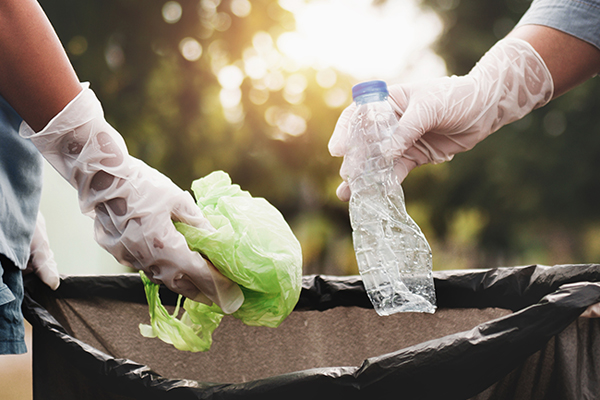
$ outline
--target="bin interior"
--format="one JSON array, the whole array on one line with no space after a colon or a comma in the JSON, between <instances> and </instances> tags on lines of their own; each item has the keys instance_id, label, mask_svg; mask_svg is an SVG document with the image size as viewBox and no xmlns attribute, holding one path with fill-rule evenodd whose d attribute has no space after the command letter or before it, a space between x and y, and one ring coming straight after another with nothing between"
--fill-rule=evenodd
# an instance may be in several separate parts
<instances>
[{"instance_id":1,"label":"bin interior","mask_svg":"<svg viewBox=\"0 0 600 400\"><path fill-rule=\"evenodd\" d=\"M294 311L278 328L256 327L248 326L231 316L225 316L213 335L213 343L210 351L194 353L178 350L158 339L143 338L139 332L138 323L149 323L148 309L147 305L106 298L91 297L86 299L75 298L57 299L49 308L52 314L72 336L113 357L130 359L148 366L154 371L166 378L185 379L207 382L244 382L313 368L343 366L359 366L365 359L389 353L433 339L471 329L484 322L507 315L511 311L498 308L439 309L435 314L401 313L384 317L378 316L374 310L358 307L337 307L323 311ZM173 307L166 306L172 313Z\"/></svg>"}]
</instances>

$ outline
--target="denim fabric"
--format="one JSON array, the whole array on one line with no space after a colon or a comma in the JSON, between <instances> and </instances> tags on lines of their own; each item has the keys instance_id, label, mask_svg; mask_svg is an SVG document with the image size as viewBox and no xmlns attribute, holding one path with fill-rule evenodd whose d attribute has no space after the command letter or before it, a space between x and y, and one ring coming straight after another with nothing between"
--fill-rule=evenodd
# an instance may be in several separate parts
<instances>
[{"instance_id":1,"label":"denim fabric","mask_svg":"<svg viewBox=\"0 0 600 400\"><path fill-rule=\"evenodd\" d=\"M547 26L561 31L583 40L591 44L600 49L600 0L534 0L530 7L521 19L517 26L530 24Z\"/></svg>"},{"instance_id":2,"label":"denim fabric","mask_svg":"<svg viewBox=\"0 0 600 400\"><path fill-rule=\"evenodd\" d=\"M25 333L23 317L21 306L23 298L23 288L22 271L18 268L8 259L4 256L0 255L0 354L21 354L27 352L25 341Z\"/></svg>"},{"instance_id":3,"label":"denim fabric","mask_svg":"<svg viewBox=\"0 0 600 400\"><path fill-rule=\"evenodd\" d=\"M21 269L25 269L30 253L30 244L38 212L42 183L42 157L30 141L19 137L18 130L22 120L4 99L0 96L0 354L19 354L27 351L24 339L24 327L21 307L23 296L23 285Z\"/></svg>"},{"instance_id":4,"label":"denim fabric","mask_svg":"<svg viewBox=\"0 0 600 400\"><path fill-rule=\"evenodd\" d=\"M42 158L39 152L29 140L21 138L18 133L19 127L22 121L19 115L0 96L0 253L11 259L18 268L25 269L29 256L31 239L35 225L40 200L42 184Z\"/></svg>"}]
</instances>

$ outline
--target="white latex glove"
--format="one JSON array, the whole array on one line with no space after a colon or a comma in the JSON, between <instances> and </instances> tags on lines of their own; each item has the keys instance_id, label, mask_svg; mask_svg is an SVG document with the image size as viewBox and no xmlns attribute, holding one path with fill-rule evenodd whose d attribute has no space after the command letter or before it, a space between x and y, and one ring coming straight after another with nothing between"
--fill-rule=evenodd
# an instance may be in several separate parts
<instances>
[{"instance_id":1,"label":"white latex glove","mask_svg":"<svg viewBox=\"0 0 600 400\"><path fill-rule=\"evenodd\" d=\"M392 141L390 152L395 158L395 171L401 183L413 168L428 163L439 163L451 160L454 154L472 149L476 144L501 127L523 117L534 109L543 106L552 98L553 90L552 78L543 60L528 42L514 38L505 38L490 49L467 75L447 77L414 84L394 85L389 88L389 100L399 120L399 125ZM354 103L341 114L329 143L329 150L332 156L345 156L349 125L356 107ZM348 166L343 163L340 174L345 181L338 187L337 194L342 201L349 201L350 193L347 181L349 175Z\"/></svg>"},{"instance_id":2,"label":"white latex glove","mask_svg":"<svg viewBox=\"0 0 600 400\"><path fill-rule=\"evenodd\" d=\"M60 283L60 279L54 255L50 247L46 230L45 220L42 214L38 212L36 224L30 247L30 256L25 273L33 272L47 285L53 290L57 289Z\"/></svg>"},{"instance_id":3,"label":"white latex glove","mask_svg":"<svg viewBox=\"0 0 600 400\"><path fill-rule=\"evenodd\" d=\"M211 304L212 300L227 313L235 312L243 302L243 294L238 286L220 273L214 266L188 247L184 237L176 231L172 221L180 221L196 227L214 229L204 217L189 193L180 189L168 178L139 160L129 155L124 141L120 134L105 121L101 104L87 84L83 84L83 91L74 99L41 131L36 133L23 121L20 130L21 137L29 138L53 167L73 186L78 190L81 211L95 220L95 240L123 264L145 272L156 283L164 283L168 288L193 300Z\"/></svg>"}]
</instances>

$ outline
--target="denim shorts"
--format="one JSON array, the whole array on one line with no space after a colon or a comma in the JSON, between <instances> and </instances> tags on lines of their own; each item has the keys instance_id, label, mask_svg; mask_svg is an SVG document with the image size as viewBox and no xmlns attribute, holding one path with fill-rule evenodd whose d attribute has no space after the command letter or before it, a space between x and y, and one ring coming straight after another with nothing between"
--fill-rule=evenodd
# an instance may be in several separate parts
<instances>
[{"instance_id":1,"label":"denim shorts","mask_svg":"<svg viewBox=\"0 0 600 400\"><path fill-rule=\"evenodd\" d=\"M24 291L23 286L22 271L15 266L14 263L4 256L0 254L0 354L21 354L27 352L25 341L25 333L23 315L21 309Z\"/></svg>"}]
</instances>

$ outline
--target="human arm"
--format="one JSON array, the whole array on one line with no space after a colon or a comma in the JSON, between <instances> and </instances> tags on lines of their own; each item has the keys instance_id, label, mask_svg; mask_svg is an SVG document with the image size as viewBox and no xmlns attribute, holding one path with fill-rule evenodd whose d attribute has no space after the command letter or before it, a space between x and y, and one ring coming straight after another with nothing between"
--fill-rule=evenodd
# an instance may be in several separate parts
<instances>
[{"instance_id":1,"label":"human arm","mask_svg":"<svg viewBox=\"0 0 600 400\"><path fill-rule=\"evenodd\" d=\"M145 271L150 278L191 299L209 303L214 300L227 314L234 311L242 304L243 296L238 286L225 277L197 253L189 249L183 236L176 231L173 220L208 229L213 229L196 206L190 194L181 190L166 177L139 160L129 155L124 140L117 131L106 122L101 105L92 90L80 83L55 33L38 4L32 0L3 0L0 4L0 93L24 119L20 132L21 136L30 139L50 164L78 190L81 210L94 219L95 237L98 243L123 264Z\"/></svg>"},{"instance_id":2,"label":"human arm","mask_svg":"<svg viewBox=\"0 0 600 400\"><path fill-rule=\"evenodd\" d=\"M2 0L0 6L0 93L26 122L35 130L40 130L74 98L82 90L78 78L54 30L37 1L33 0Z\"/></svg>"}]
</instances>

